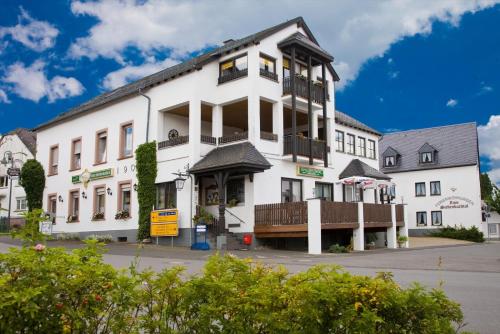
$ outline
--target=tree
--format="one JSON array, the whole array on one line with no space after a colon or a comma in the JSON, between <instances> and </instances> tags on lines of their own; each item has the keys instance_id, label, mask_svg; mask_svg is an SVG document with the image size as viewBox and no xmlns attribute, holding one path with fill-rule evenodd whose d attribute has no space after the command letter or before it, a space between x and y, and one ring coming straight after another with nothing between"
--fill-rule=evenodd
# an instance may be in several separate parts
<instances>
[{"instance_id":1,"label":"tree","mask_svg":"<svg viewBox=\"0 0 500 334\"><path fill-rule=\"evenodd\" d=\"M493 186L492 188L493 190L490 199L486 200L486 202L490 208L491 211L494 211L500 214L500 191L497 187Z\"/></svg>"},{"instance_id":2,"label":"tree","mask_svg":"<svg viewBox=\"0 0 500 334\"><path fill-rule=\"evenodd\" d=\"M35 209L42 209L43 196L43 192L45 187L45 172L42 165L37 161L33 159L29 159L23 166L21 170L21 184L25 191L28 204L28 210L32 211Z\"/></svg>"},{"instance_id":3,"label":"tree","mask_svg":"<svg viewBox=\"0 0 500 334\"><path fill-rule=\"evenodd\" d=\"M486 201L492 199L493 194L494 186L491 181L488 174L486 173L482 173L481 172L480 177L481 198Z\"/></svg>"},{"instance_id":4,"label":"tree","mask_svg":"<svg viewBox=\"0 0 500 334\"><path fill-rule=\"evenodd\" d=\"M150 234L150 215L156 199L156 189L155 182L157 174L156 142L140 144L135 152L136 154L136 168L137 172L138 186L139 218L138 240L149 238Z\"/></svg>"}]
</instances>

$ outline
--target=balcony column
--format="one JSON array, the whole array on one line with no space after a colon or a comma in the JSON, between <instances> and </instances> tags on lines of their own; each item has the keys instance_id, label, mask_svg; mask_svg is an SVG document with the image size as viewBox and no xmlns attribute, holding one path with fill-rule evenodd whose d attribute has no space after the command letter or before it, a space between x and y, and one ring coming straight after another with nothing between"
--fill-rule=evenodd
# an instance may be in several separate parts
<instances>
[{"instance_id":1,"label":"balcony column","mask_svg":"<svg viewBox=\"0 0 500 334\"><path fill-rule=\"evenodd\" d=\"M387 228L387 248L391 248L392 249L397 248L397 236L396 215L396 204L390 204L391 208L391 227Z\"/></svg>"},{"instance_id":2,"label":"balcony column","mask_svg":"<svg viewBox=\"0 0 500 334\"><path fill-rule=\"evenodd\" d=\"M257 94L253 94L248 96L247 112L248 122L248 140L255 145L257 145L257 143L260 139L260 98Z\"/></svg>"},{"instance_id":3,"label":"balcony column","mask_svg":"<svg viewBox=\"0 0 500 334\"><path fill-rule=\"evenodd\" d=\"M296 58L295 47L292 46L291 51L290 75L291 98L292 108L292 132L291 136L292 140L292 158L293 162L297 162L297 137L296 112L297 114L296 105L296 89L295 84L296 80L295 75L295 70Z\"/></svg>"},{"instance_id":4,"label":"balcony column","mask_svg":"<svg viewBox=\"0 0 500 334\"><path fill-rule=\"evenodd\" d=\"M316 139L318 139L318 128L319 116L317 112L313 112L312 115L312 131L311 138Z\"/></svg>"},{"instance_id":5,"label":"balcony column","mask_svg":"<svg viewBox=\"0 0 500 334\"><path fill-rule=\"evenodd\" d=\"M212 137L218 138L223 136L223 107L220 105L214 105L212 109Z\"/></svg>"},{"instance_id":6,"label":"balcony column","mask_svg":"<svg viewBox=\"0 0 500 334\"><path fill-rule=\"evenodd\" d=\"M273 104L273 133L277 135L278 139L278 144L281 151L283 148L283 138L284 134L283 121L283 103L281 99L280 100L274 103Z\"/></svg>"},{"instance_id":7,"label":"balcony column","mask_svg":"<svg viewBox=\"0 0 500 334\"><path fill-rule=\"evenodd\" d=\"M309 164L313 166L313 151L312 147L313 133L313 123L312 100L312 63L311 65L312 60L310 54L307 59L307 84L308 106L308 140L309 160Z\"/></svg>"},{"instance_id":8,"label":"balcony column","mask_svg":"<svg viewBox=\"0 0 500 334\"><path fill-rule=\"evenodd\" d=\"M353 230L353 249L356 251L363 251L364 249L364 217L363 206L363 202L358 202L358 224L359 224L358 228Z\"/></svg>"},{"instance_id":9,"label":"balcony column","mask_svg":"<svg viewBox=\"0 0 500 334\"><path fill-rule=\"evenodd\" d=\"M404 225L399 229L399 235L409 237L408 224L409 220L408 219L408 211L407 204L403 204L403 221ZM409 248L409 241L407 241L403 244L403 248Z\"/></svg>"},{"instance_id":10,"label":"balcony column","mask_svg":"<svg viewBox=\"0 0 500 334\"><path fill-rule=\"evenodd\" d=\"M324 148L324 167L328 167L328 142L329 144L328 137L329 139L328 131L327 108L327 104L326 97L328 92L326 82L327 84L326 77L326 66L324 62L322 65L322 74L323 96L322 100L323 104L323 131L325 143Z\"/></svg>"},{"instance_id":11,"label":"balcony column","mask_svg":"<svg viewBox=\"0 0 500 334\"><path fill-rule=\"evenodd\" d=\"M308 218L307 222L308 234L308 254L321 254L322 249L321 226L321 199L317 198L312 199L307 199L307 214Z\"/></svg>"},{"instance_id":12,"label":"balcony column","mask_svg":"<svg viewBox=\"0 0 500 334\"><path fill-rule=\"evenodd\" d=\"M200 150L201 124L201 100L194 98L189 101L189 139L190 155L189 160L191 166L199 160L201 155Z\"/></svg>"}]
</instances>

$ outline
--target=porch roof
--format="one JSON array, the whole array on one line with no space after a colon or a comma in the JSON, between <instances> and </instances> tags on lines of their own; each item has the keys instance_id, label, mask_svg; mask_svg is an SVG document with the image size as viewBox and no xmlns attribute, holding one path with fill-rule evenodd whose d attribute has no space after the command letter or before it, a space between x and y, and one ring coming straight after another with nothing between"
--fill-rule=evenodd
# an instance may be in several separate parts
<instances>
[{"instance_id":1,"label":"porch roof","mask_svg":"<svg viewBox=\"0 0 500 334\"><path fill-rule=\"evenodd\" d=\"M229 171L233 174L243 174L261 172L268 169L272 166L262 154L249 142L244 142L242 143L218 147L211 151L202 159L195 164L189 170L189 172L195 175L200 176L220 171Z\"/></svg>"},{"instance_id":2,"label":"porch roof","mask_svg":"<svg viewBox=\"0 0 500 334\"><path fill-rule=\"evenodd\" d=\"M358 159L353 159L347 166L339 175L339 179L342 179L355 176L368 177L380 180L390 180L391 178L385 174L374 168L365 163Z\"/></svg>"},{"instance_id":3,"label":"porch roof","mask_svg":"<svg viewBox=\"0 0 500 334\"><path fill-rule=\"evenodd\" d=\"M312 53L312 55L316 57L320 60L325 63L329 63L333 61L333 57L327 51L323 49L300 32L296 32L278 43L278 47L282 49L288 49L293 45L297 46L301 49L305 50L308 53Z\"/></svg>"}]
</instances>

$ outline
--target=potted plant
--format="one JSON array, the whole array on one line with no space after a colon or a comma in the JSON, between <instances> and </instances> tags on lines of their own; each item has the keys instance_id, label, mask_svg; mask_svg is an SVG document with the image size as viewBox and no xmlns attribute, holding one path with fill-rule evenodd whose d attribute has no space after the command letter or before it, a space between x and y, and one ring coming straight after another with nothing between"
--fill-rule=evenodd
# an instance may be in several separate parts
<instances>
[{"instance_id":1,"label":"potted plant","mask_svg":"<svg viewBox=\"0 0 500 334\"><path fill-rule=\"evenodd\" d=\"M130 217L130 215L128 211L124 210L120 211L118 211L115 216L115 219L119 220L120 219L126 219Z\"/></svg>"},{"instance_id":2,"label":"potted plant","mask_svg":"<svg viewBox=\"0 0 500 334\"><path fill-rule=\"evenodd\" d=\"M232 198L232 199L228 201L228 207L231 208L235 207L239 202L236 198Z\"/></svg>"},{"instance_id":3,"label":"potted plant","mask_svg":"<svg viewBox=\"0 0 500 334\"><path fill-rule=\"evenodd\" d=\"M375 233L367 233L366 236L366 248L367 250L375 248L375 241L378 239Z\"/></svg>"},{"instance_id":4,"label":"potted plant","mask_svg":"<svg viewBox=\"0 0 500 334\"><path fill-rule=\"evenodd\" d=\"M94 213L92 217L92 221L101 220L105 219L104 212L97 212L95 213Z\"/></svg>"},{"instance_id":5,"label":"potted plant","mask_svg":"<svg viewBox=\"0 0 500 334\"><path fill-rule=\"evenodd\" d=\"M204 224L210 224L213 222L214 218L214 217L212 214L202 207L200 207L200 209L198 213L193 217L193 223L194 221L195 225Z\"/></svg>"},{"instance_id":6,"label":"potted plant","mask_svg":"<svg viewBox=\"0 0 500 334\"><path fill-rule=\"evenodd\" d=\"M397 240L399 247L399 248L403 248L405 244L409 239L407 236L399 235L401 236L398 236Z\"/></svg>"}]
</instances>

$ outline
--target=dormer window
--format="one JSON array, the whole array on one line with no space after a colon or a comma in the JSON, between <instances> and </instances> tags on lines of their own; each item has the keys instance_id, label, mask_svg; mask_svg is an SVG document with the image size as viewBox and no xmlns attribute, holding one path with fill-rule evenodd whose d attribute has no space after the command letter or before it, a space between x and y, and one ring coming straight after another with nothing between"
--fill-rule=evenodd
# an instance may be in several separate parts
<instances>
[{"instance_id":1,"label":"dormer window","mask_svg":"<svg viewBox=\"0 0 500 334\"><path fill-rule=\"evenodd\" d=\"M426 143L419 149L418 153L419 157L419 163L422 164L431 164L436 163L437 159L437 149L428 143Z\"/></svg>"},{"instance_id":2,"label":"dormer window","mask_svg":"<svg viewBox=\"0 0 500 334\"><path fill-rule=\"evenodd\" d=\"M390 147L388 147L384 152L382 156L383 156L383 166L387 168L395 167L399 164L401 155L394 148Z\"/></svg>"},{"instance_id":3,"label":"dormer window","mask_svg":"<svg viewBox=\"0 0 500 334\"><path fill-rule=\"evenodd\" d=\"M423 152L425 153L421 153L420 158L420 162L423 163L432 163L433 161L433 153L431 152Z\"/></svg>"},{"instance_id":4,"label":"dormer window","mask_svg":"<svg viewBox=\"0 0 500 334\"><path fill-rule=\"evenodd\" d=\"M386 156L384 162L384 166L387 167L394 167L396 164L396 157L394 156Z\"/></svg>"}]
</instances>

